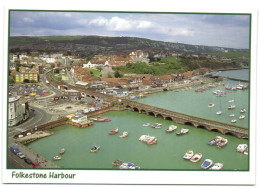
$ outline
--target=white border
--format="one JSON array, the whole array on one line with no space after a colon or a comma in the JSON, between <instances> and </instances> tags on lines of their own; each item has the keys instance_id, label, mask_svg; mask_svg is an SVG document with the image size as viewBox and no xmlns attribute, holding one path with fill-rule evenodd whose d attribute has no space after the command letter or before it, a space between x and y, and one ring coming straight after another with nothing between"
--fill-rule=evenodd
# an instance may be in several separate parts
<instances>
[{"instance_id":1,"label":"white border","mask_svg":"<svg viewBox=\"0 0 260 188\"><path fill-rule=\"evenodd\" d=\"M226 1L218 0L219 6L213 6L208 7L200 1L191 1L189 7L186 1L182 2L182 6L178 3L173 3L168 0L162 0L159 2L148 1L147 3L142 3L136 0L133 0L127 3L122 1L103 1L97 0L94 2L84 4L85 6L78 4L76 0L72 3L66 5L63 0L56 3L47 0L35 3L34 1L18 2L13 3L13 1L6 5L5 9L4 42L4 62L7 62L8 30L8 23L7 21L9 9L56 10L66 10L121 11L136 11L159 12L178 12L223 13L252 13L251 63L251 81L250 128L250 172L208 172L172 171L103 171L81 170L77 171L61 170L54 170L54 172L73 173L77 174L75 179L67 181L63 180L48 179L48 181L39 179L30 180L26 179L12 179L11 174L13 170L6 170L6 131L7 126L6 122L7 112L3 109L2 117L3 123L3 148L3 159L2 163L3 181L5 183L74 183L107 184L216 184L214 185L222 184L251 185L255 184L255 171L256 163L255 158L256 150L256 127L253 125L256 125L256 105L254 101L256 101L256 43L257 35L256 31L257 21L257 14L255 10L245 10L245 7L240 7L239 11L232 6ZM4 70L2 88L4 88L4 92L1 92L3 101L2 107L7 107L7 91L6 93L7 85L7 64L3 63ZM45 173L50 172L47 170L40 170L39 172ZM24 172L35 172L32 170L20 170ZM230 1L233 3L239 3L237 2Z\"/></svg>"}]
</instances>

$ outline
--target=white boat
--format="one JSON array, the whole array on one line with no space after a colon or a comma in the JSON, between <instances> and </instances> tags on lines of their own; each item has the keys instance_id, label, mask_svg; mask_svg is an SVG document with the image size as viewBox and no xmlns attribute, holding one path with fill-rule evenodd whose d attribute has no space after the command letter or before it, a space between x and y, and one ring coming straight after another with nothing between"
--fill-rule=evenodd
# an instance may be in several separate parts
<instances>
[{"instance_id":1,"label":"white boat","mask_svg":"<svg viewBox=\"0 0 260 188\"><path fill-rule=\"evenodd\" d=\"M238 120L235 119L231 120L231 123L236 123L237 121Z\"/></svg>"},{"instance_id":2,"label":"white boat","mask_svg":"<svg viewBox=\"0 0 260 188\"><path fill-rule=\"evenodd\" d=\"M193 157L194 154L192 150L188 151L187 151L183 157L184 159L189 160Z\"/></svg>"},{"instance_id":3,"label":"white boat","mask_svg":"<svg viewBox=\"0 0 260 188\"><path fill-rule=\"evenodd\" d=\"M123 138L127 137L129 133L125 131L122 133L123 134L119 136L122 138Z\"/></svg>"},{"instance_id":4,"label":"white boat","mask_svg":"<svg viewBox=\"0 0 260 188\"><path fill-rule=\"evenodd\" d=\"M215 106L215 104L211 103L209 104L208 105L209 109L210 108Z\"/></svg>"},{"instance_id":5,"label":"white boat","mask_svg":"<svg viewBox=\"0 0 260 188\"><path fill-rule=\"evenodd\" d=\"M62 148L59 153L62 154L65 152L65 148Z\"/></svg>"},{"instance_id":6,"label":"white boat","mask_svg":"<svg viewBox=\"0 0 260 188\"><path fill-rule=\"evenodd\" d=\"M228 109L233 109L237 106L233 105L230 105L229 104Z\"/></svg>"},{"instance_id":7,"label":"white boat","mask_svg":"<svg viewBox=\"0 0 260 188\"><path fill-rule=\"evenodd\" d=\"M245 115L242 115L238 118L241 120L245 118Z\"/></svg>"},{"instance_id":8,"label":"white boat","mask_svg":"<svg viewBox=\"0 0 260 188\"><path fill-rule=\"evenodd\" d=\"M195 153L195 155L189 160L194 163L195 163L201 160L202 156L202 154L200 153Z\"/></svg>"},{"instance_id":9,"label":"white boat","mask_svg":"<svg viewBox=\"0 0 260 188\"><path fill-rule=\"evenodd\" d=\"M169 133L170 132L172 132L176 130L177 128L178 127L174 125L170 125L168 129L164 130Z\"/></svg>"},{"instance_id":10,"label":"white boat","mask_svg":"<svg viewBox=\"0 0 260 188\"><path fill-rule=\"evenodd\" d=\"M162 124L158 123L154 123L152 126L152 128L161 128L162 126Z\"/></svg>"},{"instance_id":11,"label":"white boat","mask_svg":"<svg viewBox=\"0 0 260 188\"><path fill-rule=\"evenodd\" d=\"M240 110L240 113L245 113L246 111L246 109L244 108Z\"/></svg>"},{"instance_id":12,"label":"white boat","mask_svg":"<svg viewBox=\"0 0 260 188\"><path fill-rule=\"evenodd\" d=\"M54 155L53 160L61 160L61 157L59 156L55 156Z\"/></svg>"},{"instance_id":13,"label":"white boat","mask_svg":"<svg viewBox=\"0 0 260 188\"><path fill-rule=\"evenodd\" d=\"M222 164L224 163L216 163L209 169L212 170L222 170L224 165Z\"/></svg>"},{"instance_id":14,"label":"white boat","mask_svg":"<svg viewBox=\"0 0 260 188\"><path fill-rule=\"evenodd\" d=\"M234 99L232 99L227 102L231 103L234 102Z\"/></svg>"},{"instance_id":15,"label":"white boat","mask_svg":"<svg viewBox=\"0 0 260 188\"><path fill-rule=\"evenodd\" d=\"M147 145L151 145L156 143L157 142L157 138L153 136L146 135L142 135L139 139L139 141L145 142Z\"/></svg>"},{"instance_id":16,"label":"white boat","mask_svg":"<svg viewBox=\"0 0 260 188\"><path fill-rule=\"evenodd\" d=\"M216 112L217 115L221 115L222 113L222 111L220 111Z\"/></svg>"},{"instance_id":17,"label":"white boat","mask_svg":"<svg viewBox=\"0 0 260 188\"><path fill-rule=\"evenodd\" d=\"M150 126L150 123L146 123L144 124L142 125L144 126Z\"/></svg>"},{"instance_id":18,"label":"white boat","mask_svg":"<svg viewBox=\"0 0 260 188\"><path fill-rule=\"evenodd\" d=\"M214 164L212 160L210 159L205 159L201 166L202 169L208 169L209 168Z\"/></svg>"},{"instance_id":19,"label":"white boat","mask_svg":"<svg viewBox=\"0 0 260 188\"><path fill-rule=\"evenodd\" d=\"M229 117L234 117L236 115L234 114L230 114Z\"/></svg>"},{"instance_id":20,"label":"white boat","mask_svg":"<svg viewBox=\"0 0 260 188\"><path fill-rule=\"evenodd\" d=\"M91 148L90 151L91 152L97 152L100 148L100 146L95 146Z\"/></svg>"},{"instance_id":21,"label":"white boat","mask_svg":"<svg viewBox=\"0 0 260 188\"><path fill-rule=\"evenodd\" d=\"M181 129L181 132L176 133L176 135L183 135L188 133L189 131L189 129Z\"/></svg>"},{"instance_id":22,"label":"white boat","mask_svg":"<svg viewBox=\"0 0 260 188\"><path fill-rule=\"evenodd\" d=\"M219 147L223 147L227 145L228 141L229 140L222 137L218 136L217 136L215 140L216 140L216 146Z\"/></svg>"},{"instance_id":23,"label":"white boat","mask_svg":"<svg viewBox=\"0 0 260 188\"><path fill-rule=\"evenodd\" d=\"M246 151L248 148L247 144L239 144L237 147L237 151L242 153Z\"/></svg>"}]
</instances>

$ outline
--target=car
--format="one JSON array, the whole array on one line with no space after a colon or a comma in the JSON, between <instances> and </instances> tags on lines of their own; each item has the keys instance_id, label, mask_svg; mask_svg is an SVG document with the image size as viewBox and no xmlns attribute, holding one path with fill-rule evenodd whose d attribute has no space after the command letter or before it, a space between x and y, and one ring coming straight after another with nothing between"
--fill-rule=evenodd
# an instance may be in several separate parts
<instances>
[{"instance_id":1,"label":"car","mask_svg":"<svg viewBox=\"0 0 260 188\"><path fill-rule=\"evenodd\" d=\"M24 159L25 157L25 155L21 152L20 152L16 154L19 158Z\"/></svg>"},{"instance_id":2,"label":"car","mask_svg":"<svg viewBox=\"0 0 260 188\"><path fill-rule=\"evenodd\" d=\"M33 169L34 168L42 168L39 164L38 162L32 162Z\"/></svg>"},{"instance_id":3,"label":"car","mask_svg":"<svg viewBox=\"0 0 260 188\"><path fill-rule=\"evenodd\" d=\"M24 160L27 164L32 164L32 160L28 158L25 157Z\"/></svg>"}]
</instances>

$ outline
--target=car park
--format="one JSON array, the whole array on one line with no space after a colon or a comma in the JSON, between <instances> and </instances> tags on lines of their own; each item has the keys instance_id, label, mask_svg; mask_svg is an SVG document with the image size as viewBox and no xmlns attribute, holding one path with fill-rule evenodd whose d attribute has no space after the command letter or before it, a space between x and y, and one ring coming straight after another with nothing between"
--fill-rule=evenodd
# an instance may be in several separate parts
<instances>
[{"instance_id":1,"label":"car park","mask_svg":"<svg viewBox=\"0 0 260 188\"><path fill-rule=\"evenodd\" d=\"M32 160L28 158L25 157L24 160L27 164L32 164Z\"/></svg>"}]
</instances>

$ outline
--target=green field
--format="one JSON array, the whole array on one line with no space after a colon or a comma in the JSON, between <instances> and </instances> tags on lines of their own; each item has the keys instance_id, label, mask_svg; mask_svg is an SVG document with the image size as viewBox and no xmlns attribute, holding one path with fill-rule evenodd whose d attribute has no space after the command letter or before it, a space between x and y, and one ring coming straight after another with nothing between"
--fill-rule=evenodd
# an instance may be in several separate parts
<instances>
[{"instance_id":1,"label":"green field","mask_svg":"<svg viewBox=\"0 0 260 188\"><path fill-rule=\"evenodd\" d=\"M249 57L249 53L245 53L233 52L226 52L228 53L222 52L219 52L215 53L209 53L209 55L213 55L221 57L232 58L245 57Z\"/></svg>"},{"instance_id":2,"label":"green field","mask_svg":"<svg viewBox=\"0 0 260 188\"><path fill-rule=\"evenodd\" d=\"M99 70L95 69L88 69L90 72L92 76L92 77L96 77L100 76L101 72Z\"/></svg>"}]
</instances>

